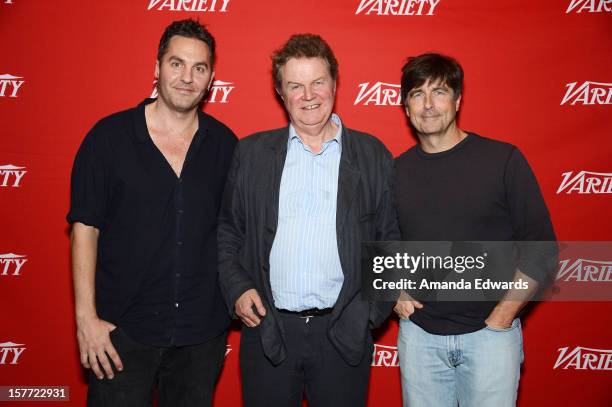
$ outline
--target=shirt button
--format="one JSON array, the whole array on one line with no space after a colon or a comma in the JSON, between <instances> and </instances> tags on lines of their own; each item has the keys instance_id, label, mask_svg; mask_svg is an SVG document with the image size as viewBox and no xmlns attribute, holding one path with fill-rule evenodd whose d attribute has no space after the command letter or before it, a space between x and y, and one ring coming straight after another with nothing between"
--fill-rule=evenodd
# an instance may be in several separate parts
<instances>
[{"instance_id":1,"label":"shirt button","mask_svg":"<svg viewBox=\"0 0 612 407\"><path fill-rule=\"evenodd\" d=\"M176 277L180 277L182 275L180 273L176 273Z\"/></svg>"},{"instance_id":2,"label":"shirt button","mask_svg":"<svg viewBox=\"0 0 612 407\"><path fill-rule=\"evenodd\" d=\"M183 242L182 241L178 241L175 243L179 246L182 246Z\"/></svg>"},{"instance_id":3,"label":"shirt button","mask_svg":"<svg viewBox=\"0 0 612 407\"><path fill-rule=\"evenodd\" d=\"M181 209L179 209L178 212L179 214L183 214L184 211Z\"/></svg>"},{"instance_id":4,"label":"shirt button","mask_svg":"<svg viewBox=\"0 0 612 407\"><path fill-rule=\"evenodd\" d=\"M179 303L176 303L174 304L176 309L177 308L179 307Z\"/></svg>"}]
</instances>

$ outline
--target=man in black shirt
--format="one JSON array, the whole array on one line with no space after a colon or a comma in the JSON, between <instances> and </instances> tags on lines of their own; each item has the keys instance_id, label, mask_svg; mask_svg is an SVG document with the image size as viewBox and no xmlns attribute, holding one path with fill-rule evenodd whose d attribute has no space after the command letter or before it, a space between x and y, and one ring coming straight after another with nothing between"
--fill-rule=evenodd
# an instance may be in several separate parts
<instances>
[{"instance_id":1,"label":"man in black shirt","mask_svg":"<svg viewBox=\"0 0 612 407\"><path fill-rule=\"evenodd\" d=\"M152 404L153 388L158 387L158 406L202 406L211 404L214 386L223 362L229 317L218 288L216 226L221 196L236 140L232 130L198 109L212 82L215 40L203 26L192 20L181 20L167 27L160 41L156 69L158 98L145 100L135 108L114 114L99 121L87 135L76 156L71 179L71 207L67 219L72 224L71 241L78 342L82 366L92 369L87 405L121 407Z\"/></svg>"},{"instance_id":2,"label":"man in black shirt","mask_svg":"<svg viewBox=\"0 0 612 407\"><path fill-rule=\"evenodd\" d=\"M526 160L516 147L463 131L457 127L456 116L460 106L463 86L463 70L455 60L438 54L427 54L410 58L402 70L401 95L407 115L419 139L419 143L396 159L396 196L402 241L554 241L555 237L549 215L536 180ZM518 316L528 297L527 293L519 301L479 302L420 302L408 299L398 301L395 310L401 319L398 339L404 404L411 406L463 405L468 406L510 406L515 404L523 356L521 327ZM515 281L519 278L528 281L532 291L547 278L546 272L527 257L519 259Z\"/></svg>"}]
</instances>

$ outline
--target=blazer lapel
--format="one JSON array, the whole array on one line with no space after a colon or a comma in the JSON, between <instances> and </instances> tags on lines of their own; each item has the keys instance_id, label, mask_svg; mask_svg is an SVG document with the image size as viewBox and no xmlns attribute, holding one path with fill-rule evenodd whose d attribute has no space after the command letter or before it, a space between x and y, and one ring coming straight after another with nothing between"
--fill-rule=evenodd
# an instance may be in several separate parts
<instances>
[{"instance_id":1,"label":"blazer lapel","mask_svg":"<svg viewBox=\"0 0 612 407\"><path fill-rule=\"evenodd\" d=\"M343 127L342 142L342 151L339 170L338 189L336 220L336 225L338 240L342 236L350 207L353 204L361 176L359 169L355 164L351 143L352 143L350 131Z\"/></svg>"},{"instance_id":2,"label":"blazer lapel","mask_svg":"<svg viewBox=\"0 0 612 407\"><path fill-rule=\"evenodd\" d=\"M269 184L269 199L266 210L264 237L265 246L268 253L266 260L266 271L269 271L269 253L271 249L276 232L278 223L279 200L280 186L281 180L287 153L288 133L289 135L288 126L272 135L269 141L269 146L271 153L269 158L272 162Z\"/></svg>"}]
</instances>

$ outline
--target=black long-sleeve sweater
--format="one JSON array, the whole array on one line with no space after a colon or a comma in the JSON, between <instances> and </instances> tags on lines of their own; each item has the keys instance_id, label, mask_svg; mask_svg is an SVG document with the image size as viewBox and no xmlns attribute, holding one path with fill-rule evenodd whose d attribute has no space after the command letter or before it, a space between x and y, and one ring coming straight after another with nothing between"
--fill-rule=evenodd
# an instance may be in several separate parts
<instances>
[{"instance_id":1,"label":"black long-sleeve sweater","mask_svg":"<svg viewBox=\"0 0 612 407\"><path fill-rule=\"evenodd\" d=\"M552 241L556 239L548 212L536 179L523 155L515 146L469 133L467 137L451 149L438 153L425 153L419 145L408 150L396 159L396 198L402 240L421 241ZM430 333L444 335L451 335L473 332L486 326L484 321L495 306L495 302L429 302L411 316L412 321ZM518 264L522 272L539 281L545 279L542 268L526 262Z\"/></svg>"}]
</instances>

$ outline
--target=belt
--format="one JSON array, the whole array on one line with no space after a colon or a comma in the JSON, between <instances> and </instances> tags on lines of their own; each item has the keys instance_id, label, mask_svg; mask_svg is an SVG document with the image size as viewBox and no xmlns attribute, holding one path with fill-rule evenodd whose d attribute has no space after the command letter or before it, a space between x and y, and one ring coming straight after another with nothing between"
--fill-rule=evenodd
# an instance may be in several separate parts
<instances>
[{"instance_id":1,"label":"belt","mask_svg":"<svg viewBox=\"0 0 612 407\"><path fill-rule=\"evenodd\" d=\"M282 314L293 315L303 318L311 318L317 316L321 316L331 314L334 308L325 308L323 309L313 308L309 309L300 311L293 311L282 309L278 309L278 312Z\"/></svg>"}]
</instances>

